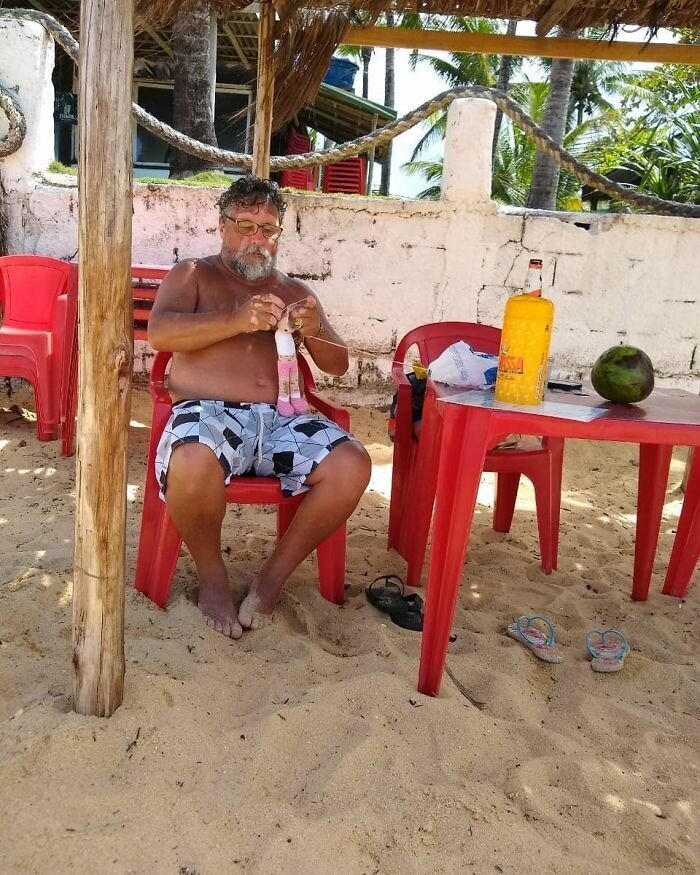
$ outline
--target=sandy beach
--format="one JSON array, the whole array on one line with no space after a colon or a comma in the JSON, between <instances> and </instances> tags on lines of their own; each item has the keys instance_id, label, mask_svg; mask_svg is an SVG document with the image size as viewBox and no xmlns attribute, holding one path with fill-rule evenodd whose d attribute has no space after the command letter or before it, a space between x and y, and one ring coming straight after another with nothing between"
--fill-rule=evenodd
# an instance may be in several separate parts
<instances>
[{"instance_id":1,"label":"sandy beach","mask_svg":"<svg viewBox=\"0 0 700 875\"><path fill-rule=\"evenodd\" d=\"M348 528L347 601L341 609L320 599L314 560L307 560L290 580L271 626L232 642L204 628L197 607L193 563L183 551L165 612L132 589L151 402L144 387L133 391L128 500L125 693L123 706L108 720L79 716L71 711L71 600L75 460L61 458L59 442L41 444L36 437L31 390L0 390L0 815L1 875L67 875L73 873L368 875L427 873L699 873L700 573L683 602L659 594L680 508L684 450L674 456L650 598L645 604L630 601L637 472L635 446L568 442L565 462L559 570L547 578L539 567L532 490L523 484L511 534L492 532L493 480L483 479L447 664L452 674L484 707L479 711L446 676L438 699L416 693L420 635L397 627L365 600L364 589L376 575L405 571L401 558L386 551L391 455L384 411L352 410L353 429L375 462L372 483ZM223 536L235 592L242 596L274 540L274 509L229 507ZM508 621L521 614L545 614L554 623L565 662L547 666L503 633ZM633 648L621 673L594 674L583 642L588 629L608 626L622 629Z\"/></svg>"}]
</instances>

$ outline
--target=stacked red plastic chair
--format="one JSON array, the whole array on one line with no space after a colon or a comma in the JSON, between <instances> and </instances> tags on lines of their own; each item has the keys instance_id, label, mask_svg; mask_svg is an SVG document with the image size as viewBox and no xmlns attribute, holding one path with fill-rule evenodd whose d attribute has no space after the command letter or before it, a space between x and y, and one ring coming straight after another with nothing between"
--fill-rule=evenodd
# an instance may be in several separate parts
<instances>
[{"instance_id":1,"label":"stacked red plastic chair","mask_svg":"<svg viewBox=\"0 0 700 875\"><path fill-rule=\"evenodd\" d=\"M366 191L366 161L365 157L355 156L332 164L326 165L323 169L322 189L324 193L343 193L365 195Z\"/></svg>"},{"instance_id":2,"label":"stacked red plastic chair","mask_svg":"<svg viewBox=\"0 0 700 875\"><path fill-rule=\"evenodd\" d=\"M414 475L415 461L419 440L412 418L412 388L405 374L402 363L411 347L417 347L421 363L426 366L433 361L451 344L463 340L482 353L498 354L501 331L494 327L474 323L444 322L423 325L410 331L398 344L393 358L392 375L398 391L395 428L388 547L396 549L408 562L407 583L412 586L419 586L429 533L416 531L411 512L412 493L420 487ZM524 475L533 482L535 493L542 569L549 575L557 566L564 439L546 438L540 447L495 449L487 454L483 470L498 474L493 526L496 531L509 532L512 522L520 476Z\"/></svg>"},{"instance_id":3,"label":"stacked red plastic chair","mask_svg":"<svg viewBox=\"0 0 700 875\"><path fill-rule=\"evenodd\" d=\"M315 186L312 168L301 168L293 170L286 170L282 172L280 182L282 188L294 188L302 190L315 190ZM285 150L285 155L291 155L304 154L312 151L311 138L291 126L289 136Z\"/></svg>"},{"instance_id":4,"label":"stacked red plastic chair","mask_svg":"<svg viewBox=\"0 0 700 875\"><path fill-rule=\"evenodd\" d=\"M151 375L151 394L154 402L144 495L142 519L135 580L136 588L161 607L165 605L181 547L182 539L168 513L166 504L159 496L159 489L155 474L154 460L160 438L171 412L172 402L166 387L166 369L171 357L170 353L160 351L155 358ZM278 478L241 476L234 478L226 490L227 503L277 505L277 537L281 538L291 523L304 495L289 497L283 496ZM343 603L346 547L346 528L345 524L318 546L316 551L321 595L329 601L339 604ZM349 413L318 395L313 377L305 359L299 355L298 360L307 399L314 408L344 429L349 430Z\"/></svg>"},{"instance_id":5,"label":"stacked red plastic chair","mask_svg":"<svg viewBox=\"0 0 700 875\"><path fill-rule=\"evenodd\" d=\"M3 304L3 321L0 327L0 375L24 378L34 387L37 419L37 431L40 441L58 439L65 410L64 398L68 389L64 382L66 359L70 357L70 348L66 336L67 324L75 321L77 304L77 266L56 259L31 255L15 255L0 258L0 286Z\"/></svg>"}]
</instances>

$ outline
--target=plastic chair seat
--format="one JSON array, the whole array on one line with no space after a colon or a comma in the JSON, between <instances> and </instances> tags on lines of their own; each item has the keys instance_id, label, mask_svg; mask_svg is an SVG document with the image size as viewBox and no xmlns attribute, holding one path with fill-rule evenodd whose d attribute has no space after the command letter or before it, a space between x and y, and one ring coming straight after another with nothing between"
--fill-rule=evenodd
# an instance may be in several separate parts
<instances>
[{"instance_id":1,"label":"plastic chair seat","mask_svg":"<svg viewBox=\"0 0 700 875\"><path fill-rule=\"evenodd\" d=\"M410 511L411 492L421 487L415 480L415 458L418 442L412 418L412 390L401 365L411 347L417 346L421 363L427 366L453 343L463 339L480 352L497 354L500 344L500 329L475 323L447 322L429 324L413 329L397 344L392 372L398 393L394 446L389 526L388 548L395 548L408 562L407 583L412 586L419 585L427 544L427 532L417 532ZM509 532L512 524L520 476L525 476L532 481L535 492L542 569L548 574L557 567L562 473L564 443L562 439L546 438L540 447L517 447L491 450L485 457L484 471L498 474L493 527L498 532Z\"/></svg>"},{"instance_id":2,"label":"plastic chair seat","mask_svg":"<svg viewBox=\"0 0 700 875\"><path fill-rule=\"evenodd\" d=\"M160 499L154 464L157 447L163 430L171 412L172 404L165 385L165 372L172 354L159 351L154 361L151 376L151 392L154 402L144 495L142 518L135 579L135 587L158 605L164 608L179 555L182 539L170 517L165 502ZM226 503L249 504L273 504L277 506L277 538L282 538L305 496L284 497L277 477L235 477L226 488ZM344 599L345 559L346 551L346 528L345 524L318 546L316 551L321 595L328 600L340 605ZM307 398L313 407L345 429L349 429L349 412L318 396L309 366L303 357L299 355L298 360Z\"/></svg>"}]
</instances>

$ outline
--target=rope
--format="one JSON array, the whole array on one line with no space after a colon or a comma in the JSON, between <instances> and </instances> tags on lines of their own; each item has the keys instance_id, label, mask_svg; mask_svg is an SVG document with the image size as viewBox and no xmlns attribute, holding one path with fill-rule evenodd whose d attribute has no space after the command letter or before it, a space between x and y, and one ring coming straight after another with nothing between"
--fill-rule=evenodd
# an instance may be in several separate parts
<instances>
[{"instance_id":1,"label":"rope","mask_svg":"<svg viewBox=\"0 0 700 875\"><path fill-rule=\"evenodd\" d=\"M522 130L531 138L542 152L593 189L652 213L690 218L700 218L700 205L679 203L632 191L587 167L556 143L503 91L485 86L471 85L447 90L401 118L391 122L372 133L327 150L290 156L275 156L270 159L270 170L274 172L328 164L366 152L391 140L457 99L467 97L489 99ZM139 124L158 137L180 150L209 162L247 169L252 169L252 155L224 150L198 142L156 119L134 102L132 112ZM0 16L32 20L43 25L77 65L79 45L67 29L49 15L35 10L11 9L0 11ZM0 100L0 108L4 109L10 120L10 132L0 143L0 156L10 154L20 146L24 133L12 133L24 128L24 118L14 124L4 102ZM9 141L18 143L13 149L7 145ZM17 112L21 113L16 103L12 101ZM0 97L8 93L0 91Z\"/></svg>"}]
</instances>

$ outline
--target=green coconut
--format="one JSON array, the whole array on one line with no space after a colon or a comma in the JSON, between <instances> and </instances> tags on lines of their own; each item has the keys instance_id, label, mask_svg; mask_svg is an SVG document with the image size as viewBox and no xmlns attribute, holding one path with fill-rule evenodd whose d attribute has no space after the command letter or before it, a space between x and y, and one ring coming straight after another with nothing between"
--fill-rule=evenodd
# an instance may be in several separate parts
<instances>
[{"instance_id":1,"label":"green coconut","mask_svg":"<svg viewBox=\"0 0 700 875\"><path fill-rule=\"evenodd\" d=\"M637 403L648 397L654 389L654 372L653 365L648 355L638 348L627 345L618 345L607 350L596 360L591 373L591 380L594 388L603 398L618 403Z\"/></svg>"}]
</instances>

